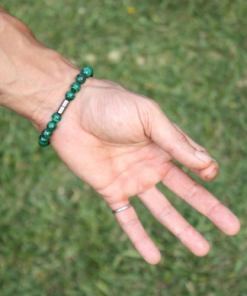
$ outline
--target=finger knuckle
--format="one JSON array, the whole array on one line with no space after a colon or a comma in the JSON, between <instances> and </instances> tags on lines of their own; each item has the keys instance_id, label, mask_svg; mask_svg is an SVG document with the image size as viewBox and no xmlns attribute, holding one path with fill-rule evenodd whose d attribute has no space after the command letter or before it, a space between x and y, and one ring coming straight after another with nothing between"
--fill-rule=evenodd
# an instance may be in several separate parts
<instances>
[{"instance_id":1,"label":"finger knuckle","mask_svg":"<svg viewBox=\"0 0 247 296\"><path fill-rule=\"evenodd\" d=\"M167 172L163 179L163 183L167 185L165 186L169 186L173 181L175 176L176 176L177 172L178 171L174 168L169 168Z\"/></svg>"},{"instance_id":2,"label":"finger knuckle","mask_svg":"<svg viewBox=\"0 0 247 296\"><path fill-rule=\"evenodd\" d=\"M175 142L169 147L167 149L168 154L172 155L173 154L179 149L180 149L184 146L188 144L188 142L185 136L180 132L178 132L177 135Z\"/></svg>"},{"instance_id":3,"label":"finger knuckle","mask_svg":"<svg viewBox=\"0 0 247 296\"><path fill-rule=\"evenodd\" d=\"M139 223L139 220L136 218L132 218L134 219L131 219L123 223L122 227L125 229L128 228L132 228L136 227Z\"/></svg>"},{"instance_id":4,"label":"finger knuckle","mask_svg":"<svg viewBox=\"0 0 247 296\"><path fill-rule=\"evenodd\" d=\"M217 203L213 206L211 208L207 213L206 215L207 217L211 217L215 215L215 213L216 215L219 210L220 212L220 208L221 209L223 205L219 202Z\"/></svg>"},{"instance_id":5,"label":"finger knuckle","mask_svg":"<svg viewBox=\"0 0 247 296\"><path fill-rule=\"evenodd\" d=\"M179 132L177 136L177 142L180 146L188 143L187 139L186 139L185 135L180 132Z\"/></svg>"},{"instance_id":6,"label":"finger knuckle","mask_svg":"<svg viewBox=\"0 0 247 296\"><path fill-rule=\"evenodd\" d=\"M146 234L140 238L133 240L133 243L135 247L139 247L137 246L143 243L143 241L150 239L149 238L147 234Z\"/></svg>"},{"instance_id":7,"label":"finger knuckle","mask_svg":"<svg viewBox=\"0 0 247 296\"><path fill-rule=\"evenodd\" d=\"M196 198L201 187L198 183L194 182L193 183L186 192L184 198L186 200L192 199Z\"/></svg>"},{"instance_id":8,"label":"finger knuckle","mask_svg":"<svg viewBox=\"0 0 247 296\"><path fill-rule=\"evenodd\" d=\"M171 214L172 214L173 210L173 206L170 204L169 204L165 206L156 214L156 219L159 221L163 221L165 219Z\"/></svg>"},{"instance_id":9,"label":"finger knuckle","mask_svg":"<svg viewBox=\"0 0 247 296\"><path fill-rule=\"evenodd\" d=\"M188 222L188 225L187 223L185 227L184 225L184 228L176 234L177 237L182 240L183 237L187 235L185 234L188 233L190 231L194 231L194 229Z\"/></svg>"}]
</instances>

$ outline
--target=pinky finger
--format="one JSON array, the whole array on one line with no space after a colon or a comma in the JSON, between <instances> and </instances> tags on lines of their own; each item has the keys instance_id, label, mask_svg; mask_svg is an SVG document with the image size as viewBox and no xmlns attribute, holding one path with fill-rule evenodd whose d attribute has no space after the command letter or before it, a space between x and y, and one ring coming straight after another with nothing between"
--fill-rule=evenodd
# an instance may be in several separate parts
<instances>
[{"instance_id":1,"label":"pinky finger","mask_svg":"<svg viewBox=\"0 0 247 296\"><path fill-rule=\"evenodd\" d=\"M130 208L115 214L116 219L124 231L127 235L134 246L147 263L152 264L157 264L161 260L161 256L160 252L143 227L133 207ZM126 203L121 202L114 204L110 205L111 209L114 210L118 209L126 205Z\"/></svg>"}]
</instances>

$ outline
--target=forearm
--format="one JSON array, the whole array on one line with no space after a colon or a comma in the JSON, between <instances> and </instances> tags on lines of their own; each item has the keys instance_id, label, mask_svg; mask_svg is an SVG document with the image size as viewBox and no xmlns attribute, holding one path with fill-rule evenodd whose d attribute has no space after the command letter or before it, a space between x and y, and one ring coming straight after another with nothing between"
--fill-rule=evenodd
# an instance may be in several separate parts
<instances>
[{"instance_id":1,"label":"forearm","mask_svg":"<svg viewBox=\"0 0 247 296\"><path fill-rule=\"evenodd\" d=\"M51 112L55 112L62 100L66 91L78 73L78 68L65 59L62 55L53 50L47 48L37 41L27 26L12 16L0 9L0 101L0 105L13 111L23 116L32 122L39 131L44 127L44 123L51 116Z\"/></svg>"}]
</instances>

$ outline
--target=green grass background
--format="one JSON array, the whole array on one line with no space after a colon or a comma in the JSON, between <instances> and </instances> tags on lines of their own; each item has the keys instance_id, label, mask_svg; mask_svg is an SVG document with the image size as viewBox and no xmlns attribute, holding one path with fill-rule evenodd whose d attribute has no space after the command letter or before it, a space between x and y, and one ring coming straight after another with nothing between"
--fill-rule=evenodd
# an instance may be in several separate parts
<instances>
[{"instance_id":1,"label":"green grass background","mask_svg":"<svg viewBox=\"0 0 247 296\"><path fill-rule=\"evenodd\" d=\"M243 0L198 0L136 1L92 0L88 1L64 0L57 1L3 0L0 5L30 26L39 41L60 52L80 67L93 65L96 77L115 81L132 90L150 97L159 103L166 114L198 142L205 146L220 163L221 173L217 180L212 183L200 182L241 218L242 230L236 237L228 237L220 232L211 222L193 210L163 186L158 186L177 208L210 242L212 249L208 256L201 258L195 257L172 235L150 216L146 208L134 197L132 201L145 227L160 249L163 256L162 262L156 266L150 266L142 260L118 225L105 202L86 184L70 173L51 148L43 150L38 147L37 140L38 134L29 122L8 110L0 108L0 128L1 132L0 161L0 295L61 296L87 295L128 296L172 295L247 296L247 229L245 221L247 209L247 153L246 143L247 121L247 2Z\"/></svg>"}]
</instances>

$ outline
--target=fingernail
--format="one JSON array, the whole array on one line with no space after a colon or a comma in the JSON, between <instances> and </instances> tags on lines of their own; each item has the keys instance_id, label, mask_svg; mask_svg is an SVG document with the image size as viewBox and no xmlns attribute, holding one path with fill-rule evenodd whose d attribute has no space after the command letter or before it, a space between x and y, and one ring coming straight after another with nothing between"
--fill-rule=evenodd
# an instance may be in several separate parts
<instances>
[{"instance_id":1,"label":"fingernail","mask_svg":"<svg viewBox=\"0 0 247 296\"><path fill-rule=\"evenodd\" d=\"M215 178L217 174L217 170L215 168L209 175L205 176L207 179L211 179Z\"/></svg>"},{"instance_id":2,"label":"fingernail","mask_svg":"<svg viewBox=\"0 0 247 296\"><path fill-rule=\"evenodd\" d=\"M205 162L211 162L212 160L212 158L205 153L197 150L196 151L195 153L196 157Z\"/></svg>"}]
</instances>

